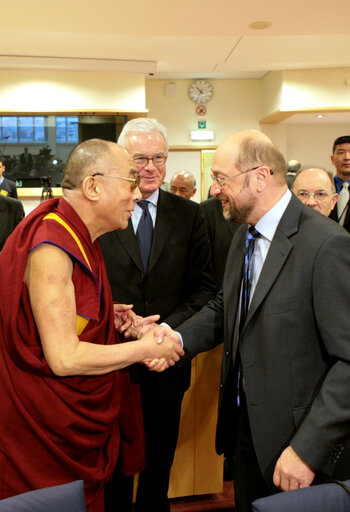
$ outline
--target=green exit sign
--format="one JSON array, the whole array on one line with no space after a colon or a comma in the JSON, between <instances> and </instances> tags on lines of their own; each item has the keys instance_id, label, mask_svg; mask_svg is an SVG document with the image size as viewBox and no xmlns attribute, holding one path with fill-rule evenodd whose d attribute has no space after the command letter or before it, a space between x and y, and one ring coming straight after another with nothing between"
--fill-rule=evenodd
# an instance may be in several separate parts
<instances>
[{"instance_id":1,"label":"green exit sign","mask_svg":"<svg viewBox=\"0 0 350 512\"><path fill-rule=\"evenodd\" d=\"M206 121L200 120L202 121L198 121L198 129L206 129Z\"/></svg>"}]
</instances>

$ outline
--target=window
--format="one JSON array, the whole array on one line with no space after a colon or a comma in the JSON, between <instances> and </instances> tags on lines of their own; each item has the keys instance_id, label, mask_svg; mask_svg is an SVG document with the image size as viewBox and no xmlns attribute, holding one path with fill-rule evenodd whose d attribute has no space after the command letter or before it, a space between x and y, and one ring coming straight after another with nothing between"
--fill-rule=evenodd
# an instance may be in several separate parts
<instances>
[{"instance_id":1,"label":"window","mask_svg":"<svg viewBox=\"0 0 350 512\"><path fill-rule=\"evenodd\" d=\"M47 120L47 116L0 116L0 139L1 143L9 144L14 143L45 143L48 141Z\"/></svg>"},{"instance_id":2,"label":"window","mask_svg":"<svg viewBox=\"0 0 350 512\"><path fill-rule=\"evenodd\" d=\"M78 143L79 139L79 125L78 116L56 116L56 143Z\"/></svg>"}]
</instances>

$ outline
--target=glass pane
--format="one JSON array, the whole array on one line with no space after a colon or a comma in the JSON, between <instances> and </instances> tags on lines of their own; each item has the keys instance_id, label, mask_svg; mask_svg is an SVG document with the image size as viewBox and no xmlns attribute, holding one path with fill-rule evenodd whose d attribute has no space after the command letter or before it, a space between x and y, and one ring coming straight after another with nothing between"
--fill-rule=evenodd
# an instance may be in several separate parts
<instances>
[{"instance_id":1,"label":"glass pane","mask_svg":"<svg viewBox=\"0 0 350 512\"><path fill-rule=\"evenodd\" d=\"M78 116L70 116L72 117L67 117L67 142L70 142L77 143L79 139L78 134L79 136L79 129L78 131L79 126L78 121Z\"/></svg>"},{"instance_id":2,"label":"glass pane","mask_svg":"<svg viewBox=\"0 0 350 512\"><path fill-rule=\"evenodd\" d=\"M66 117L64 116L57 116L56 119L56 141L59 142L66 142Z\"/></svg>"},{"instance_id":3,"label":"glass pane","mask_svg":"<svg viewBox=\"0 0 350 512\"><path fill-rule=\"evenodd\" d=\"M45 142L47 141L47 137L45 131L45 117L43 116L36 116L34 117L35 137L35 142Z\"/></svg>"},{"instance_id":4,"label":"glass pane","mask_svg":"<svg viewBox=\"0 0 350 512\"><path fill-rule=\"evenodd\" d=\"M33 117L31 116L21 116L17 119L19 119L19 140L22 142L33 142L34 140L34 132Z\"/></svg>"},{"instance_id":5,"label":"glass pane","mask_svg":"<svg viewBox=\"0 0 350 512\"><path fill-rule=\"evenodd\" d=\"M2 141L5 142L16 142L18 141L17 132L17 116L3 116L2 119Z\"/></svg>"}]
</instances>

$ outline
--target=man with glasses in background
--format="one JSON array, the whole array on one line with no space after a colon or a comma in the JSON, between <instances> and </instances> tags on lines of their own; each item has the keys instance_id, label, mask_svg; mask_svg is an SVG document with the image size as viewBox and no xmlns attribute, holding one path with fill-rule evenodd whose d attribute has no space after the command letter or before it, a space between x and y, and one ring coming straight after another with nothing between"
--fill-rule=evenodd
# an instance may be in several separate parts
<instances>
[{"instance_id":1,"label":"man with glasses in background","mask_svg":"<svg viewBox=\"0 0 350 512\"><path fill-rule=\"evenodd\" d=\"M296 175L292 184L292 190L297 197L306 205L315 210L328 217L336 204L337 203L338 195L335 191L335 187L332 174L324 169L318 168L308 168L310 169L299 170Z\"/></svg>"},{"instance_id":2,"label":"man with glasses in background","mask_svg":"<svg viewBox=\"0 0 350 512\"><path fill-rule=\"evenodd\" d=\"M210 245L205 222L201 214L198 204L160 189L165 177L168 148L165 128L155 119L140 118L129 121L124 127L118 141L130 154L141 179L140 186L142 200L137 203L127 229L123 232L117 231L104 235L100 241L114 298L122 303L133 304L135 314L143 316L160 313L160 321L174 328L198 311L213 295L215 284L212 274ZM190 363L181 368L168 370L162 374L155 374L140 366L139 371L146 440L146 469L140 473L136 503L137 511L165 512L170 510L167 496L170 471L174 456L178 435L182 398L190 383ZM120 497L124 492L125 500L121 509L125 512L131 510L132 494L129 481L129 497L126 496L127 482L120 483L116 470L115 481L111 482L107 510L113 510L115 497L115 507L120 506Z\"/></svg>"}]
</instances>

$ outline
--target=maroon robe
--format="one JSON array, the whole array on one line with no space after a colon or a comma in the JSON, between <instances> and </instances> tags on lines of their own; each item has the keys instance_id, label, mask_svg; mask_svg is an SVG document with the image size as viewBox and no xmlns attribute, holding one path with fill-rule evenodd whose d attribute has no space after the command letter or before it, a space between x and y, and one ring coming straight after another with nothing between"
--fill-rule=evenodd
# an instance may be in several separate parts
<instances>
[{"instance_id":1,"label":"maroon robe","mask_svg":"<svg viewBox=\"0 0 350 512\"><path fill-rule=\"evenodd\" d=\"M0 499L31 490L65 483L78 479L84 479L88 512L100 512L104 511L103 496L104 486L113 471L120 447L121 432L126 441L122 450L126 458L125 474L131 474L139 471L144 466L144 449L142 433L142 418L133 412L139 412L138 395L130 395L131 385L128 370L118 371L98 376L57 377L50 369L44 357L40 340L31 309L27 288L23 281L28 252L41 243L51 243L60 247L70 255L74 267L72 279L75 287L77 313L88 322L78 339L99 344L112 344L116 342L114 329L112 297L101 252L97 241L92 243L88 230L72 207L62 198L44 202L22 221L9 238L0 256L0 478ZM72 233L54 219L43 219L53 211L71 228Z\"/></svg>"}]
</instances>

